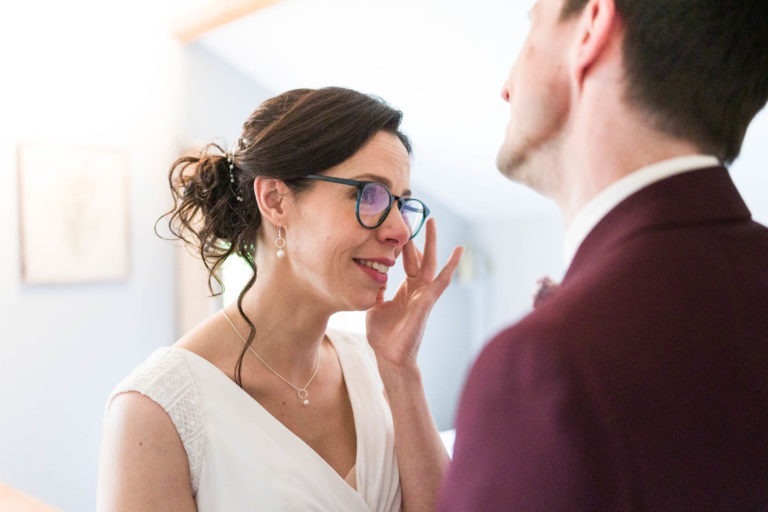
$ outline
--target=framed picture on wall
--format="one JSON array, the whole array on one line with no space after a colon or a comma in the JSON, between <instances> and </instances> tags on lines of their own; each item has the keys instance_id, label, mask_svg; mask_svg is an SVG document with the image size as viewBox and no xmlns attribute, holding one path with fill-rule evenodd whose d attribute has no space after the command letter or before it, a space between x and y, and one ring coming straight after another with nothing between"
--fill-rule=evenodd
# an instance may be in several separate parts
<instances>
[{"instance_id":1,"label":"framed picture on wall","mask_svg":"<svg viewBox=\"0 0 768 512\"><path fill-rule=\"evenodd\" d=\"M128 157L124 151L108 148L78 146L59 143L29 142L18 145L19 216L20 222L21 272L23 281L32 284L62 284L125 280L129 271Z\"/></svg>"}]
</instances>

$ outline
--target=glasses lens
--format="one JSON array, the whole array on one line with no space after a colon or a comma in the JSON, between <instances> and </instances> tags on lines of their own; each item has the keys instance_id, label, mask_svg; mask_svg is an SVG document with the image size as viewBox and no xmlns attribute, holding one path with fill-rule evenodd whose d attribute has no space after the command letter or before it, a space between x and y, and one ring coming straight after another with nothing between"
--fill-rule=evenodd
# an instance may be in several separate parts
<instances>
[{"instance_id":1,"label":"glasses lens","mask_svg":"<svg viewBox=\"0 0 768 512\"><path fill-rule=\"evenodd\" d=\"M381 218L388 209L393 198L387 188L382 185L375 183L368 183L363 187L358 204L358 211L360 220L366 227L374 227L378 225Z\"/></svg>"},{"instance_id":2,"label":"glasses lens","mask_svg":"<svg viewBox=\"0 0 768 512\"><path fill-rule=\"evenodd\" d=\"M420 201L413 199L405 199L401 205L400 212L410 231L412 237L419 231L426 217L425 206Z\"/></svg>"}]
</instances>

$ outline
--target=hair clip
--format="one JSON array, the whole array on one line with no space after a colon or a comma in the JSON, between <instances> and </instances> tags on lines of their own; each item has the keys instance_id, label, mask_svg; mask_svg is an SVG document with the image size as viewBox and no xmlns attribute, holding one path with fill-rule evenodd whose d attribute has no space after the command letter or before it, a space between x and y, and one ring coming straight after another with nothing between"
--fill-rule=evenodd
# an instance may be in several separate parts
<instances>
[{"instance_id":1,"label":"hair clip","mask_svg":"<svg viewBox=\"0 0 768 512\"><path fill-rule=\"evenodd\" d=\"M234 163L234 151L231 149L226 152L226 156L229 167L230 188L235 194L236 200L239 202L243 202L243 198L235 189L235 181L234 172L235 168Z\"/></svg>"}]
</instances>

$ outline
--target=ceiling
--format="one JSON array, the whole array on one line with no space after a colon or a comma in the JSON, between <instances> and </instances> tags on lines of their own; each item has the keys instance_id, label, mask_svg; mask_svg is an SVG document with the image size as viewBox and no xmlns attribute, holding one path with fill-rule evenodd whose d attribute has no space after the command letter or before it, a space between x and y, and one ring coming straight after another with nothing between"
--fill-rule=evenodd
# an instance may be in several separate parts
<instances>
[{"instance_id":1,"label":"ceiling","mask_svg":"<svg viewBox=\"0 0 768 512\"><path fill-rule=\"evenodd\" d=\"M406 114L403 127L415 144L412 189L439 200L470 221L526 216L557 211L552 202L521 186L504 179L495 168L495 157L505 130L507 106L500 98L500 90L528 30L528 9L534 0L374 0L257 0L259 5L277 2L204 33L196 42L276 93L298 87L344 86L381 96ZM768 174L763 172L768 156L768 113L764 110L750 127L741 156L732 169L735 180L745 194L762 203L766 198L755 193L768 188Z\"/></svg>"},{"instance_id":2,"label":"ceiling","mask_svg":"<svg viewBox=\"0 0 768 512\"><path fill-rule=\"evenodd\" d=\"M198 43L276 93L298 87L344 86L380 96L405 114L403 127L414 143L412 186L416 193L421 189L469 220L509 217L554 210L549 201L521 186L504 179L495 168L495 157L506 126L506 105L500 98L500 90L528 27L527 1L475 0L470 4L451 0L286 0L204 33Z\"/></svg>"}]
</instances>

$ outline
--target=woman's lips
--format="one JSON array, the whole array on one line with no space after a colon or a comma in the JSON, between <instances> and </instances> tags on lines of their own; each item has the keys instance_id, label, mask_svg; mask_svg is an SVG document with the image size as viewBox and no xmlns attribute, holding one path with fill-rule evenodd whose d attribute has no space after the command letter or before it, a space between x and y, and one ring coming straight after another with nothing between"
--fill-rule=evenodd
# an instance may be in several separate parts
<instances>
[{"instance_id":1,"label":"woman's lips","mask_svg":"<svg viewBox=\"0 0 768 512\"><path fill-rule=\"evenodd\" d=\"M388 278L387 273L390 267L391 266L376 260L356 259L354 260L361 270L374 280L377 283L382 285L386 283Z\"/></svg>"}]
</instances>

